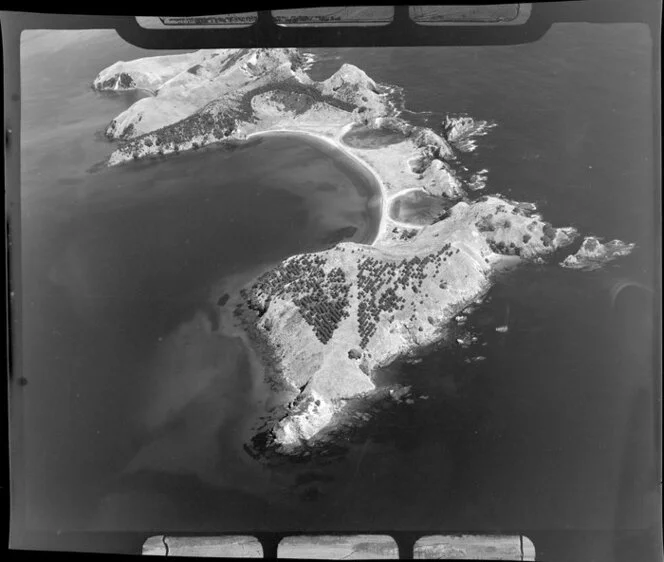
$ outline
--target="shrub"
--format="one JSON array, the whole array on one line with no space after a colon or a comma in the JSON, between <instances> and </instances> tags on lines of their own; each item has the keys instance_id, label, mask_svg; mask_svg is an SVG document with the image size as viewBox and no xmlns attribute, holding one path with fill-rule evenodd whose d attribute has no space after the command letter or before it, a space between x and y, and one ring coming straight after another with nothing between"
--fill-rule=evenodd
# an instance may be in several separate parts
<instances>
[{"instance_id":1,"label":"shrub","mask_svg":"<svg viewBox=\"0 0 664 562\"><path fill-rule=\"evenodd\" d=\"M121 138L127 138L131 136L134 131L134 125L130 123L124 130L121 135Z\"/></svg>"},{"instance_id":2,"label":"shrub","mask_svg":"<svg viewBox=\"0 0 664 562\"><path fill-rule=\"evenodd\" d=\"M492 222L493 215L491 214L481 216L480 220L476 224L476 226L480 232L491 232L495 230L495 227Z\"/></svg>"},{"instance_id":3,"label":"shrub","mask_svg":"<svg viewBox=\"0 0 664 562\"><path fill-rule=\"evenodd\" d=\"M132 77L125 73L121 73L119 77L119 83L121 87L126 88L130 88L134 86L134 82L132 78Z\"/></svg>"}]
</instances>

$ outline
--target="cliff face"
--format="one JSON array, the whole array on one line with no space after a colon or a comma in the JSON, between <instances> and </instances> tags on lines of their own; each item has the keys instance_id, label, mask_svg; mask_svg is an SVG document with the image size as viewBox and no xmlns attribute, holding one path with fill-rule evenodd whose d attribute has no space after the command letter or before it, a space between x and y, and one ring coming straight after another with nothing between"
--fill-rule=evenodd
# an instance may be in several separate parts
<instances>
[{"instance_id":1,"label":"cliff face","mask_svg":"<svg viewBox=\"0 0 664 562\"><path fill-rule=\"evenodd\" d=\"M491 273L499 263L513 263L546 255L574 240L574 229L555 229L536 215L500 198L492 197L472 204L459 203L453 207L448 218L424 228L408 240L384 240L373 246L345 243L323 252L293 256L244 287L234 303L236 318L269 353L272 376L291 386L298 395L295 406L274 428L275 441L286 448L310 438L330 423L337 402L374 389L372 375L376 368L443 338L449 321L470 303L483 295L489 289Z\"/></svg>"}]
</instances>

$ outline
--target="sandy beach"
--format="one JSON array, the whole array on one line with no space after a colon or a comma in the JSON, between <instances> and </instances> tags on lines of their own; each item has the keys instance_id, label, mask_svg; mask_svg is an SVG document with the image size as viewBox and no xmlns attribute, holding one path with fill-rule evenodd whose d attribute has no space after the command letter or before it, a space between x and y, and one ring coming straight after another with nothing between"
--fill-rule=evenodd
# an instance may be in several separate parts
<instances>
[{"instance_id":1,"label":"sandy beach","mask_svg":"<svg viewBox=\"0 0 664 562\"><path fill-rule=\"evenodd\" d=\"M378 187L381 207L381 217L376 236L370 245L376 245L384 236L389 226L388 224L391 220L389 217L389 210L390 198L387 193L386 189L377 171L364 160L355 153L353 148L342 143L341 139L352 125L342 128L334 137L318 134L308 131L296 129L273 129L247 134L247 139L255 137L277 134L302 135L314 138L345 154L360 166L368 171L373 177L375 185Z\"/></svg>"}]
</instances>

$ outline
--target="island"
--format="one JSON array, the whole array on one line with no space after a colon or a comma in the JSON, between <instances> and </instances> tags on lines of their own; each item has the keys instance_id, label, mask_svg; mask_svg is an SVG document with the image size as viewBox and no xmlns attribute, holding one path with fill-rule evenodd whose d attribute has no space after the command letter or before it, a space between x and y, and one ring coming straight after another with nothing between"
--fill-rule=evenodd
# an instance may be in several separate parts
<instances>
[{"instance_id":1,"label":"island","mask_svg":"<svg viewBox=\"0 0 664 562\"><path fill-rule=\"evenodd\" d=\"M319 252L293 255L232 287L225 287L213 298L221 308L223 329L243 339L262 366L262 374L284 398L258 429L264 447L293 455L325 436L351 399L376 392L375 373L399 358L415 355L430 345L450 338L450 323L470 305L482 301L499 271L560 256L560 250L573 246L579 235L574 227L554 226L543 219L534 204L512 201L499 195L479 196L475 192L484 188L486 169L462 180L457 162L461 153L475 150L477 139L491 130L492 124L465 116L447 117L437 130L415 125L402 118L403 92L397 87L377 83L358 67L345 63L328 79L316 82L306 74L312 56L297 49L224 49L119 62L99 73L92 86L99 90L143 89L151 93L112 120L105 134L119 143L106 162L110 166L148 158L155 159L217 143L240 142L258 134L309 134L351 156L373 176L383 212L373 243L341 242ZM414 195L435 199L441 210L417 222L402 221L390 212L397 200ZM571 268L585 253L596 250L587 239L576 257L566 257L562 264ZM610 256L627 254L633 246L617 242Z\"/></svg>"}]
</instances>

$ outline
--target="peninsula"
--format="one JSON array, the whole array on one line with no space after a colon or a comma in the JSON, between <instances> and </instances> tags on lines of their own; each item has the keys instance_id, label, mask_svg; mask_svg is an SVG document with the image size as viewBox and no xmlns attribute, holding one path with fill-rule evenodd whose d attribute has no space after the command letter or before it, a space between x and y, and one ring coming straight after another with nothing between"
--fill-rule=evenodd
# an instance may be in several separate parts
<instances>
[{"instance_id":1,"label":"peninsula","mask_svg":"<svg viewBox=\"0 0 664 562\"><path fill-rule=\"evenodd\" d=\"M120 142L107 160L109 166L146 158L158 158L220 142L237 142L258 134L297 133L315 135L349 154L374 175L382 203L381 224L372 245L343 242L317 253L293 255L225 294L216 295L227 328L242 336L261 361L266 378L285 393L284 405L266 423L269 444L281 452L297 452L299 447L316 441L330 427L347 400L374 391L376 370L448 337L452 319L487 293L498 270L544 259L575 241L578 232L572 227L555 227L543 219L533 204L515 202L496 195L478 197L473 192L483 188L483 170L464 180L457 170L459 153L475 149L476 138L486 133L492 125L466 117L446 119L438 131L410 123L401 117L402 100L398 89L374 82L363 70L345 63L331 77L317 83L305 71L312 57L296 49L237 49L206 51L116 63L99 74L92 86L100 90L144 89L152 92L111 121L105 135ZM434 218L415 224L398 220L389 213L394 200L417 193L438 199L444 212Z\"/></svg>"}]
</instances>

